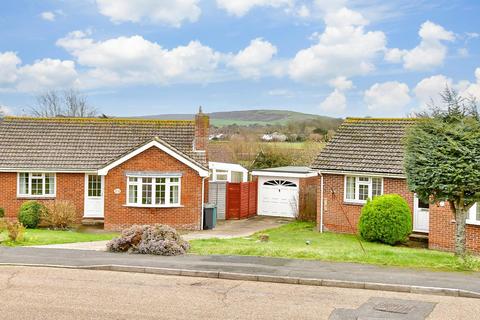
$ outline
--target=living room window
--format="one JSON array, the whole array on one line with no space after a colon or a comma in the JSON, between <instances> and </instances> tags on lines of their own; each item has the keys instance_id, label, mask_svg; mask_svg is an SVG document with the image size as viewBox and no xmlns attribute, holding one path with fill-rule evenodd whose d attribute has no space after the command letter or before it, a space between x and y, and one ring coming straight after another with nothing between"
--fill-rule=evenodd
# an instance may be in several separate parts
<instances>
[{"instance_id":1,"label":"living room window","mask_svg":"<svg viewBox=\"0 0 480 320\"><path fill-rule=\"evenodd\" d=\"M383 195L383 178L379 177L353 176L345 176L344 201L347 202L362 203L366 203L367 199L371 199L379 195Z\"/></svg>"},{"instance_id":2,"label":"living room window","mask_svg":"<svg viewBox=\"0 0 480 320\"><path fill-rule=\"evenodd\" d=\"M480 225L480 203L477 203L470 209L468 217L466 222L469 224L473 224Z\"/></svg>"},{"instance_id":3,"label":"living room window","mask_svg":"<svg viewBox=\"0 0 480 320\"><path fill-rule=\"evenodd\" d=\"M127 205L147 207L169 207L180 206L180 182L181 178L177 176L166 177L164 176L127 176Z\"/></svg>"},{"instance_id":4,"label":"living room window","mask_svg":"<svg viewBox=\"0 0 480 320\"><path fill-rule=\"evenodd\" d=\"M56 177L54 173L18 173L18 189L17 195L20 197L54 197L56 188Z\"/></svg>"}]
</instances>

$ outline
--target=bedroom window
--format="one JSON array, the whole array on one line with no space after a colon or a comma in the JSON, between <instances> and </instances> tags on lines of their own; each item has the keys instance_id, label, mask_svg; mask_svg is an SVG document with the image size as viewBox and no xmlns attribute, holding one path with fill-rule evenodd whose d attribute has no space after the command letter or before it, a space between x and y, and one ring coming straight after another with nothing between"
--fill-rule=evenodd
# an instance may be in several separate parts
<instances>
[{"instance_id":1,"label":"bedroom window","mask_svg":"<svg viewBox=\"0 0 480 320\"><path fill-rule=\"evenodd\" d=\"M21 197L54 197L55 195L56 177L54 173L18 173L18 190L17 194Z\"/></svg>"},{"instance_id":2,"label":"bedroom window","mask_svg":"<svg viewBox=\"0 0 480 320\"><path fill-rule=\"evenodd\" d=\"M344 200L345 202L366 203L367 199L371 199L379 195L383 195L383 178L377 177L353 176L345 176L345 185Z\"/></svg>"},{"instance_id":3,"label":"bedroom window","mask_svg":"<svg viewBox=\"0 0 480 320\"><path fill-rule=\"evenodd\" d=\"M159 207L180 206L180 177L166 177L144 176L128 176L127 179L127 205L147 207Z\"/></svg>"}]
</instances>

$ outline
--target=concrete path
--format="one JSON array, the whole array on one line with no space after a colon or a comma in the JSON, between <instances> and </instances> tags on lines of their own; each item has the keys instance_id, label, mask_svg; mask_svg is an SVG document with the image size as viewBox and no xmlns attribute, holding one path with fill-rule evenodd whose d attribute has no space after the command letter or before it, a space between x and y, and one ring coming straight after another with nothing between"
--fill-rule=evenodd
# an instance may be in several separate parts
<instances>
[{"instance_id":1,"label":"concrete path","mask_svg":"<svg viewBox=\"0 0 480 320\"><path fill-rule=\"evenodd\" d=\"M477 319L480 312L480 302L475 299L365 290L258 282L171 276L134 273L123 273L106 271L74 270L48 268L4 267L0 269L0 319L45 320L65 319L73 320L88 319L116 320L137 319L153 320L162 319L293 319L297 320L304 319L358 319L354 318L335 317L344 310L358 310L359 319L391 319L402 320L424 319L426 314L420 306L425 304L434 305L434 310L428 315L427 320L450 320ZM375 307L393 307L406 303L414 308L408 310L408 314L399 313L398 306L394 314L371 310Z\"/></svg>"},{"instance_id":2,"label":"concrete path","mask_svg":"<svg viewBox=\"0 0 480 320\"><path fill-rule=\"evenodd\" d=\"M259 216L256 216L249 219L237 220L229 220L219 221L215 229L211 230L193 231L182 234L182 236L186 241L201 239L219 238L222 239L240 237L246 237L263 230L279 227L283 224L291 222L291 219L283 218ZM105 251L108 241L94 241L92 242L84 242L60 244L33 246L39 248L66 249L82 250Z\"/></svg>"},{"instance_id":3,"label":"concrete path","mask_svg":"<svg viewBox=\"0 0 480 320\"><path fill-rule=\"evenodd\" d=\"M435 291L449 295L459 295L458 290L473 292L480 298L480 273L469 273L435 272L403 268L391 268L369 265L346 263L341 263L260 257L236 256L205 256L189 255L174 257L167 257L78 250L34 248L30 247L0 247L0 264L51 265L73 267L91 267L100 266L107 270L161 273L227 278L260 281L269 281L268 277L276 277L277 281L333 286L345 286L357 288L424 293L430 292L428 287L443 288ZM108 266L115 266L115 268L104 268Z\"/></svg>"}]
</instances>

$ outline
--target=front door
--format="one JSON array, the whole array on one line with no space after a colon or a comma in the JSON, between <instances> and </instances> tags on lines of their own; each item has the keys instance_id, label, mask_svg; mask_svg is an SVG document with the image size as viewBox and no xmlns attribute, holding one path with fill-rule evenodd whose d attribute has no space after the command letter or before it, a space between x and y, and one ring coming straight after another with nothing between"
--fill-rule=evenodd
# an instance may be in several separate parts
<instances>
[{"instance_id":1,"label":"front door","mask_svg":"<svg viewBox=\"0 0 480 320\"><path fill-rule=\"evenodd\" d=\"M85 194L84 213L84 217L89 218L104 218L104 176L95 175L91 174L86 174L85 179Z\"/></svg>"},{"instance_id":2,"label":"front door","mask_svg":"<svg viewBox=\"0 0 480 320\"><path fill-rule=\"evenodd\" d=\"M415 195L414 200L414 212L413 231L421 232L425 232L428 233L429 231L429 203L421 200Z\"/></svg>"}]
</instances>

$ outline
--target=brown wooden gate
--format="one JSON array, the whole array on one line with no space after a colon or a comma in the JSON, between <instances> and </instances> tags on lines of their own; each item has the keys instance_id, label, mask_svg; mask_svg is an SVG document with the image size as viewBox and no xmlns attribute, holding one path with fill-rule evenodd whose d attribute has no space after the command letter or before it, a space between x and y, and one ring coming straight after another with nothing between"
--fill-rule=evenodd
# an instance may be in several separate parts
<instances>
[{"instance_id":1,"label":"brown wooden gate","mask_svg":"<svg viewBox=\"0 0 480 320\"><path fill-rule=\"evenodd\" d=\"M258 186L257 181L250 181L252 182L232 183L227 183L226 202L226 219L244 219L256 215L257 211L257 190Z\"/></svg>"}]
</instances>

